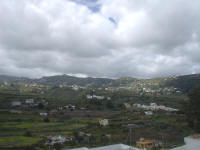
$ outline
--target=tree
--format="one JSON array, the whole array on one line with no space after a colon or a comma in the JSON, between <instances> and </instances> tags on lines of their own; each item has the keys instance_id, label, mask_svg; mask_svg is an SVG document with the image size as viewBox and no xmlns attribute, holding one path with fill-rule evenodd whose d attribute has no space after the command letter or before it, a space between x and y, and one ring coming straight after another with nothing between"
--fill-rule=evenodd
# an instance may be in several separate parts
<instances>
[{"instance_id":1,"label":"tree","mask_svg":"<svg viewBox=\"0 0 200 150\"><path fill-rule=\"evenodd\" d=\"M73 134L75 138L75 140L77 140L79 144L82 140L83 142L83 136L80 136L79 131L74 131Z\"/></svg>"},{"instance_id":2,"label":"tree","mask_svg":"<svg viewBox=\"0 0 200 150\"><path fill-rule=\"evenodd\" d=\"M39 109L44 109L44 105L41 103L39 103L38 106Z\"/></svg>"},{"instance_id":3,"label":"tree","mask_svg":"<svg viewBox=\"0 0 200 150\"><path fill-rule=\"evenodd\" d=\"M46 119L45 117L43 121L47 123L50 122L49 118L47 116Z\"/></svg>"},{"instance_id":4,"label":"tree","mask_svg":"<svg viewBox=\"0 0 200 150\"><path fill-rule=\"evenodd\" d=\"M195 130L195 131L200 132L200 86L196 88L191 91L188 95L189 99L186 105L185 110L187 118L188 124L189 126Z\"/></svg>"},{"instance_id":5,"label":"tree","mask_svg":"<svg viewBox=\"0 0 200 150\"><path fill-rule=\"evenodd\" d=\"M24 135L24 136L31 137L32 137L32 135L31 131L26 131Z\"/></svg>"},{"instance_id":6,"label":"tree","mask_svg":"<svg viewBox=\"0 0 200 150\"><path fill-rule=\"evenodd\" d=\"M107 101L106 106L108 107L106 108L113 109L114 109L114 105L112 101Z\"/></svg>"},{"instance_id":7,"label":"tree","mask_svg":"<svg viewBox=\"0 0 200 150\"><path fill-rule=\"evenodd\" d=\"M63 146L59 143L55 143L57 144L53 144L55 145L53 146L55 150L60 150L62 147Z\"/></svg>"}]
</instances>

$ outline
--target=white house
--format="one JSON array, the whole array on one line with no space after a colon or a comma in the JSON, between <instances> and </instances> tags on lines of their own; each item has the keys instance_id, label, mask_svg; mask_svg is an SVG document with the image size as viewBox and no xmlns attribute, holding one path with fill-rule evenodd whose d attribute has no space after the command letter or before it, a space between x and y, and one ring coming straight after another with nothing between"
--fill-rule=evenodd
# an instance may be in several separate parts
<instances>
[{"instance_id":1,"label":"white house","mask_svg":"<svg viewBox=\"0 0 200 150\"><path fill-rule=\"evenodd\" d=\"M67 141L69 141L66 137L62 136L58 135L60 136L49 136L48 135L46 144L49 145L53 145L59 143L61 144Z\"/></svg>"},{"instance_id":2,"label":"white house","mask_svg":"<svg viewBox=\"0 0 200 150\"><path fill-rule=\"evenodd\" d=\"M148 107L148 105L134 104L134 107L146 110L156 111L157 110L161 110L171 112L175 112L179 110L177 109L176 109L164 106L165 105L158 105L155 103L151 103Z\"/></svg>"},{"instance_id":3,"label":"white house","mask_svg":"<svg viewBox=\"0 0 200 150\"><path fill-rule=\"evenodd\" d=\"M93 98L97 98L96 99L100 100L104 99L104 96L101 96L93 95Z\"/></svg>"},{"instance_id":4,"label":"white house","mask_svg":"<svg viewBox=\"0 0 200 150\"><path fill-rule=\"evenodd\" d=\"M80 90L79 89L79 86L75 85L72 85L72 89L76 91Z\"/></svg>"},{"instance_id":5,"label":"white house","mask_svg":"<svg viewBox=\"0 0 200 150\"><path fill-rule=\"evenodd\" d=\"M25 102L27 104L33 104L34 103L34 99L26 99Z\"/></svg>"},{"instance_id":6,"label":"white house","mask_svg":"<svg viewBox=\"0 0 200 150\"><path fill-rule=\"evenodd\" d=\"M73 110L75 110L76 106L72 105L71 108Z\"/></svg>"},{"instance_id":7,"label":"white house","mask_svg":"<svg viewBox=\"0 0 200 150\"><path fill-rule=\"evenodd\" d=\"M101 100L105 98L106 97L102 96L94 95L95 94L91 95L87 94L86 97L88 99L96 99Z\"/></svg>"},{"instance_id":8,"label":"white house","mask_svg":"<svg viewBox=\"0 0 200 150\"><path fill-rule=\"evenodd\" d=\"M87 94L89 95L86 95L87 100L88 99L92 99L93 97L94 96Z\"/></svg>"},{"instance_id":9,"label":"white house","mask_svg":"<svg viewBox=\"0 0 200 150\"><path fill-rule=\"evenodd\" d=\"M40 114L40 116L47 116L48 114L44 112L42 112L38 114Z\"/></svg>"},{"instance_id":10,"label":"white house","mask_svg":"<svg viewBox=\"0 0 200 150\"><path fill-rule=\"evenodd\" d=\"M153 113L152 111L151 111L145 111L145 114L149 116L154 114Z\"/></svg>"},{"instance_id":11,"label":"white house","mask_svg":"<svg viewBox=\"0 0 200 150\"><path fill-rule=\"evenodd\" d=\"M111 97L107 97L107 100L111 100Z\"/></svg>"}]
</instances>

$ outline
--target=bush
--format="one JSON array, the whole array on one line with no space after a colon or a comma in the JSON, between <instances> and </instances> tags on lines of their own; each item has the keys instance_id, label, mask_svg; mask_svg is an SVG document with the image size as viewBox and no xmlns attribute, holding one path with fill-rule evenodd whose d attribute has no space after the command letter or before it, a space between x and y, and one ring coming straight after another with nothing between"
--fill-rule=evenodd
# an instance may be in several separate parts
<instances>
[{"instance_id":1,"label":"bush","mask_svg":"<svg viewBox=\"0 0 200 150\"><path fill-rule=\"evenodd\" d=\"M39 103L38 106L39 109L44 109L44 105L41 103Z\"/></svg>"},{"instance_id":2,"label":"bush","mask_svg":"<svg viewBox=\"0 0 200 150\"><path fill-rule=\"evenodd\" d=\"M50 122L49 118L47 117L46 119L45 117L43 121L46 122Z\"/></svg>"},{"instance_id":3,"label":"bush","mask_svg":"<svg viewBox=\"0 0 200 150\"><path fill-rule=\"evenodd\" d=\"M189 100L185 106L185 110L187 118L188 124L188 125L195 130L195 131L200 132L200 125L199 127L200 121L200 108L199 110L200 106L200 86L196 88L191 91L188 96L189 98Z\"/></svg>"},{"instance_id":4,"label":"bush","mask_svg":"<svg viewBox=\"0 0 200 150\"><path fill-rule=\"evenodd\" d=\"M26 131L24 135L24 136L28 137L32 137L32 135L31 131Z\"/></svg>"}]
</instances>

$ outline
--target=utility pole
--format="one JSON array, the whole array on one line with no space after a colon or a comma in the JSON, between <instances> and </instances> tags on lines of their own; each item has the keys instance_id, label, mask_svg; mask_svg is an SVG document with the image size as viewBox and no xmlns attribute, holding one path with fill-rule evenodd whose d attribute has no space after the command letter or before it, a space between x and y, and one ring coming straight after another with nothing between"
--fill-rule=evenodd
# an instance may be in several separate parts
<instances>
[{"instance_id":1,"label":"utility pole","mask_svg":"<svg viewBox=\"0 0 200 150\"><path fill-rule=\"evenodd\" d=\"M125 126L129 129L128 137L129 145L132 146L132 141L134 140L133 137L132 131L134 131L131 129L139 127L135 124L129 124Z\"/></svg>"}]
</instances>

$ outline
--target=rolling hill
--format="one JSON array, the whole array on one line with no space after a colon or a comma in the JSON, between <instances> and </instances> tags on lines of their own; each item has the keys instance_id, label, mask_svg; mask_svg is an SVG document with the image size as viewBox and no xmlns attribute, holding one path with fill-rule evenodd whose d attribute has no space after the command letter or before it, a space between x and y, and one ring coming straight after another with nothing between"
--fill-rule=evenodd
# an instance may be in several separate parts
<instances>
[{"instance_id":1,"label":"rolling hill","mask_svg":"<svg viewBox=\"0 0 200 150\"><path fill-rule=\"evenodd\" d=\"M25 84L30 83L34 83L42 85L55 86L63 85L66 86L76 85L78 86L96 88L106 88L110 87L115 88L121 88L133 90L148 89L154 90L167 87L172 87L186 93L188 92L195 87L200 85L200 74L191 74L193 75L175 76L161 78L143 79L138 79L130 77L125 77L117 79L101 78L91 78L93 77L82 78L66 75L60 75L43 77L38 79L32 79L21 77L8 76L4 75L0 75L0 81L1 83L5 82L12 83L23 83Z\"/></svg>"}]
</instances>

